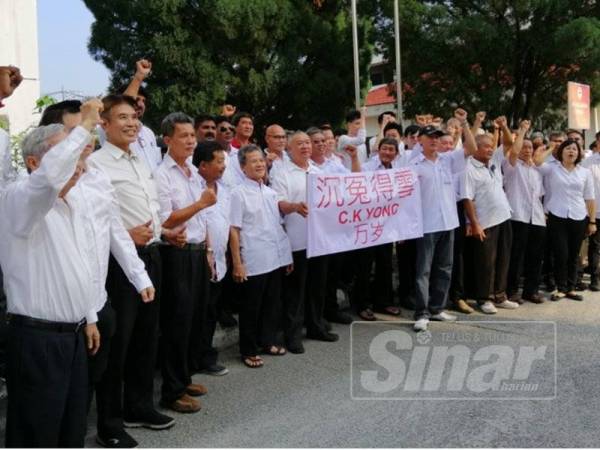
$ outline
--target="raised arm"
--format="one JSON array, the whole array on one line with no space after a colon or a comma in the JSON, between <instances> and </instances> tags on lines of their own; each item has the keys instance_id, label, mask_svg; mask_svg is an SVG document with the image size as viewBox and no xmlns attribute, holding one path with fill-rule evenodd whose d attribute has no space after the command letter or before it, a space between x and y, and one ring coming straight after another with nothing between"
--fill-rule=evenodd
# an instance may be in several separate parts
<instances>
[{"instance_id":1,"label":"raised arm","mask_svg":"<svg viewBox=\"0 0 600 450\"><path fill-rule=\"evenodd\" d=\"M514 142L512 136L512 132L508 126L507 120L505 116L499 116L495 121L499 127L502 135L502 142L504 154L507 155L511 148Z\"/></svg>"},{"instance_id":2,"label":"raised arm","mask_svg":"<svg viewBox=\"0 0 600 450\"><path fill-rule=\"evenodd\" d=\"M484 122L486 117L486 112L484 111L480 111L476 113L474 121L471 129L470 130L473 135L476 135Z\"/></svg>"},{"instance_id":3,"label":"raised arm","mask_svg":"<svg viewBox=\"0 0 600 450\"><path fill-rule=\"evenodd\" d=\"M515 166L521 150L523 145L524 138L530 127L530 121L524 120L520 122L518 133L516 139L510 147L508 155L508 160L511 166Z\"/></svg>"},{"instance_id":4,"label":"raised arm","mask_svg":"<svg viewBox=\"0 0 600 450\"><path fill-rule=\"evenodd\" d=\"M150 61L145 59L141 59L136 62L136 71L126 90L125 90L123 94L136 98L138 96L139 90L143 82L149 75L151 71L152 65Z\"/></svg>"},{"instance_id":5,"label":"raised arm","mask_svg":"<svg viewBox=\"0 0 600 450\"><path fill-rule=\"evenodd\" d=\"M465 156L466 157L472 156L477 150L477 146L472 131L469 127L467 119L467 112L459 107L454 113L454 117L459 121L462 127L464 135L464 140L463 145Z\"/></svg>"}]
</instances>

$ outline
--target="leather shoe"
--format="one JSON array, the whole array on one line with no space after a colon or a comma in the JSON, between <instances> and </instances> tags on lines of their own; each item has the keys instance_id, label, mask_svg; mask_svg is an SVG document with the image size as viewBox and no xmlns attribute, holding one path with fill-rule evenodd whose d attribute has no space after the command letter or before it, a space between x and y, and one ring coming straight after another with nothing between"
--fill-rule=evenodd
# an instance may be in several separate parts
<instances>
[{"instance_id":1,"label":"leather shoe","mask_svg":"<svg viewBox=\"0 0 600 450\"><path fill-rule=\"evenodd\" d=\"M522 299L534 303L539 304L544 303L544 299L539 293L535 293L533 294L524 294L522 295Z\"/></svg>"},{"instance_id":2,"label":"leather shoe","mask_svg":"<svg viewBox=\"0 0 600 450\"><path fill-rule=\"evenodd\" d=\"M96 437L96 442L103 447L108 448L135 448L138 446L138 442L134 439L126 432L122 430L115 435L109 436L101 436L99 433Z\"/></svg>"},{"instance_id":3,"label":"leather shoe","mask_svg":"<svg viewBox=\"0 0 600 450\"><path fill-rule=\"evenodd\" d=\"M197 400L193 398L186 394L183 394L180 398L173 402L169 405L167 405L168 408L176 412L183 413L193 413L198 412L201 408L201 403Z\"/></svg>"},{"instance_id":4,"label":"leather shoe","mask_svg":"<svg viewBox=\"0 0 600 450\"><path fill-rule=\"evenodd\" d=\"M455 305L456 310L465 314L470 314L474 312L475 310L463 299L458 299Z\"/></svg>"},{"instance_id":5,"label":"leather shoe","mask_svg":"<svg viewBox=\"0 0 600 450\"><path fill-rule=\"evenodd\" d=\"M192 383L186 387L186 394L190 396L196 397L204 395L208 393L207 389L204 385L200 384L196 384Z\"/></svg>"},{"instance_id":6,"label":"leather shoe","mask_svg":"<svg viewBox=\"0 0 600 450\"><path fill-rule=\"evenodd\" d=\"M325 317L330 322L341 324L351 324L353 321L352 317L348 314L340 311L337 311Z\"/></svg>"},{"instance_id":7,"label":"leather shoe","mask_svg":"<svg viewBox=\"0 0 600 450\"><path fill-rule=\"evenodd\" d=\"M590 284L588 288L591 291L596 292L600 291L600 285L598 282L598 280L591 280Z\"/></svg>"},{"instance_id":8,"label":"leather shoe","mask_svg":"<svg viewBox=\"0 0 600 450\"><path fill-rule=\"evenodd\" d=\"M330 342L335 342L339 340L339 336L336 334L328 332L320 332L322 333L307 334L307 338L310 339L321 341Z\"/></svg>"},{"instance_id":9,"label":"leather shoe","mask_svg":"<svg viewBox=\"0 0 600 450\"><path fill-rule=\"evenodd\" d=\"M297 354L303 354L305 351L305 349L302 343L299 343L295 344L289 344L287 345L287 349L290 353Z\"/></svg>"}]
</instances>

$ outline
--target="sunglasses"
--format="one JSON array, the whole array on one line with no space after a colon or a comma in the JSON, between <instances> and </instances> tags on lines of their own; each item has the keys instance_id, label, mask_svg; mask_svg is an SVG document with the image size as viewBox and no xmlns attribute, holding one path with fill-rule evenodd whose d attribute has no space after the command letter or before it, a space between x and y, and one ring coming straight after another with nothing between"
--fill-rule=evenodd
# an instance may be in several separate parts
<instances>
[{"instance_id":1,"label":"sunglasses","mask_svg":"<svg viewBox=\"0 0 600 450\"><path fill-rule=\"evenodd\" d=\"M235 131L235 128L233 127L223 127L225 126L219 128L220 133L221 132L224 133L228 131L233 132Z\"/></svg>"}]
</instances>

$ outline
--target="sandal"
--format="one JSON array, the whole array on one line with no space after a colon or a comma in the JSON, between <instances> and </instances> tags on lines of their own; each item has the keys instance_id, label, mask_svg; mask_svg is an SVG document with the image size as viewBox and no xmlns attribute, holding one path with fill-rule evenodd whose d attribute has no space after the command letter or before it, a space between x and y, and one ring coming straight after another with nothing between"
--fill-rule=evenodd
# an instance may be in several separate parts
<instances>
[{"instance_id":1,"label":"sandal","mask_svg":"<svg viewBox=\"0 0 600 450\"><path fill-rule=\"evenodd\" d=\"M286 347L274 345L269 345L271 346L268 346L263 349L264 353L273 356L281 356L286 354L287 352L285 348Z\"/></svg>"},{"instance_id":2,"label":"sandal","mask_svg":"<svg viewBox=\"0 0 600 450\"><path fill-rule=\"evenodd\" d=\"M264 361L258 356L250 356L246 357L242 357L242 361L247 367L252 368L259 368L263 366L264 365Z\"/></svg>"},{"instance_id":3,"label":"sandal","mask_svg":"<svg viewBox=\"0 0 600 450\"><path fill-rule=\"evenodd\" d=\"M566 297L565 293L556 291L554 292L553 292L550 298L551 301L557 301L562 299Z\"/></svg>"},{"instance_id":4,"label":"sandal","mask_svg":"<svg viewBox=\"0 0 600 450\"><path fill-rule=\"evenodd\" d=\"M367 321L374 321L377 319L376 318L373 313L373 311L367 308L367 309L364 310L359 312L358 314L361 319Z\"/></svg>"},{"instance_id":5,"label":"sandal","mask_svg":"<svg viewBox=\"0 0 600 450\"><path fill-rule=\"evenodd\" d=\"M578 301L583 301L583 296L573 291L569 291L566 295L567 298Z\"/></svg>"},{"instance_id":6,"label":"sandal","mask_svg":"<svg viewBox=\"0 0 600 450\"><path fill-rule=\"evenodd\" d=\"M401 313L401 309L395 306L386 306L388 307L381 308L380 312L384 314L386 314L394 316L399 316Z\"/></svg>"}]
</instances>

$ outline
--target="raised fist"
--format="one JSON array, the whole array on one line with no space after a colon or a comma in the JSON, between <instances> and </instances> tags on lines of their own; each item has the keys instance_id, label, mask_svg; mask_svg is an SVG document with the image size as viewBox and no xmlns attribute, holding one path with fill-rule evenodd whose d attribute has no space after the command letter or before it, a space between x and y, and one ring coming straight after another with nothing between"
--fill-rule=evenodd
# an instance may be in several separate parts
<instances>
[{"instance_id":1,"label":"raised fist","mask_svg":"<svg viewBox=\"0 0 600 450\"><path fill-rule=\"evenodd\" d=\"M136 75L135 75L140 81L146 79L144 78L148 77L151 72L152 67L152 63L148 60L144 59L141 59L136 62Z\"/></svg>"},{"instance_id":2,"label":"raised fist","mask_svg":"<svg viewBox=\"0 0 600 450\"><path fill-rule=\"evenodd\" d=\"M87 129L88 131L92 131L101 121L100 114L103 110L103 104L101 100L97 98L91 98L85 102L81 105L80 109L82 116L81 126Z\"/></svg>"}]
</instances>

